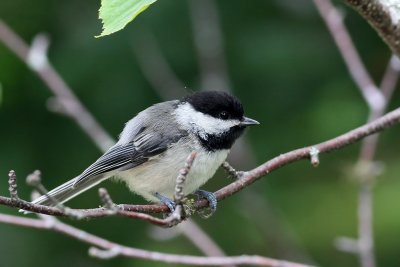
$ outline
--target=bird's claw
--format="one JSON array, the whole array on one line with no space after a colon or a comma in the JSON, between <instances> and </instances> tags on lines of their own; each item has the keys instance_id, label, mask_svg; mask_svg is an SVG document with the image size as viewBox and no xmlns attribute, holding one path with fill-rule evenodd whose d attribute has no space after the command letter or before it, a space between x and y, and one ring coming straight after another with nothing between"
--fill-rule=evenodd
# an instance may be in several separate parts
<instances>
[{"instance_id":1,"label":"bird's claw","mask_svg":"<svg viewBox=\"0 0 400 267\"><path fill-rule=\"evenodd\" d=\"M156 198L157 198L164 204L168 207L171 213L173 213L174 212L176 207L176 203L172 200L167 197L166 197L162 195L157 192L154 194Z\"/></svg>"},{"instance_id":2,"label":"bird's claw","mask_svg":"<svg viewBox=\"0 0 400 267\"><path fill-rule=\"evenodd\" d=\"M195 196L196 195L200 198L202 197L207 199L209 203L210 212L208 213L201 212L199 213L201 217L206 219L207 218L211 217L215 212L217 208L217 200L216 196L213 192L209 192L204 190L198 190L195 192Z\"/></svg>"}]
</instances>

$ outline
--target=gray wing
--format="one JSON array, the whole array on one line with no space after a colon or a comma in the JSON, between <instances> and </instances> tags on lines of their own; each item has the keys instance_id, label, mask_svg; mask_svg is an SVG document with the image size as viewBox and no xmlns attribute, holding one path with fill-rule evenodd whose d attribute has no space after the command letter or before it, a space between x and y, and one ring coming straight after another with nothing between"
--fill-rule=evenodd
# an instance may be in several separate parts
<instances>
[{"instance_id":1,"label":"gray wing","mask_svg":"<svg viewBox=\"0 0 400 267\"><path fill-rule=\"evenodd\" d=\"M102 174L115 170L127 170L142 164L147 161L152 157L162 153L172 144L176 142L185 135L183 132L175 132L175 136L167 136L162 132L149 132L146 128L140 130L138 134L134 140L126 144L117 144L111 148L94 163L90 166L79 176L75 180L74 186L78 185L92 178L97 179L102 177Z\"/></svg>"}]
</instances>

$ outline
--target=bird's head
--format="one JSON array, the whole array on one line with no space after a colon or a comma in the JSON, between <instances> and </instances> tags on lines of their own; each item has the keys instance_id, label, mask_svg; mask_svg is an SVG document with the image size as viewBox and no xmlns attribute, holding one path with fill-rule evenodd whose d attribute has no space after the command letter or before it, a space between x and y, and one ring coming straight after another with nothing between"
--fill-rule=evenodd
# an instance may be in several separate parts
<instances>
[{"instance_id":1,"label":"bird's head","mask_svg":"<svg viewBox=\"0 0 400 267\"><path fill-rule=\"evenodd\" d=\"M245 127L260 124L255 120L245 117L243 107L239 100L235 97L228 93L220 91L200 91L187 96L180 101L175 113L179 124L189 131L197 135L202 144L209 150L224 149L230 149L234 142L243 132Z\"/></svg>"}]
</instances>

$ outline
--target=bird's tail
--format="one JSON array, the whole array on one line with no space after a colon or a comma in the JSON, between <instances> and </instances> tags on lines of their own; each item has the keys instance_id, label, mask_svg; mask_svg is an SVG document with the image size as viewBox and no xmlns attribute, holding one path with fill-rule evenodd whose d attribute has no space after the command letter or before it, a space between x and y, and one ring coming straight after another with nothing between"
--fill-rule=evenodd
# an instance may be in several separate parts
<instances>
[{"instance_id":1,"label":"bird's tail","mask_svg":"<svg viewBox=\"0 0 400 267\"><path fill-rule=\"evenodd\" d=\"M33 204L37 204L49 206L55 206L60 203L63 203L73 198L91 188L103 181L105 179L109 177L103 174L95 176L78 183L80 184L75 184L77 178L72 179L50 191L46 194L39 197L31 202ZM27 211L21 210L19 211L22 212L28 213Z\"/></svg>"}]
</instances>

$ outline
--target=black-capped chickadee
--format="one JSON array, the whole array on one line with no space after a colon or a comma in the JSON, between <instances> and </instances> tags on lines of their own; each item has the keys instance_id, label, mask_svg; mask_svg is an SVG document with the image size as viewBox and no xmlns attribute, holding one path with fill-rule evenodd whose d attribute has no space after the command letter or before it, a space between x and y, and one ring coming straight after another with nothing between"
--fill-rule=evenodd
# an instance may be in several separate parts
<instances>
[{"instance_id":1,"label":"black-capped chickadee","mask_svg":"<svg viewBox=\"0 0 400 267\"><path fill-rule=\"evenodd\" d=\"M61 185L44 195L36 199L31 203L53 206L55 204L49 196L63 203L105 180L111 177L124 181L130 190L153 202L161 202L167 205L172 211L174 207L173 198L177 174L184 164L185 160L192 151L196 151L197 155L183 187L184 195L195 193L208 199L212 210L215 210L217 202L213 193L198 189L212 177L218 168L225 160L234 142L243 132L247 126L259 124L256 120L245 117L242 105L237 98L227 93L218 91L203 91L191 94L180 100L168 101L156 104L146 109L126 123L118 142L81 174L75 178Z\"/></svg>"}]
</instances>

